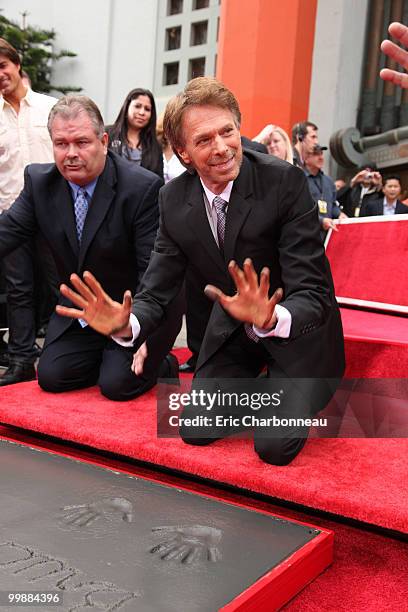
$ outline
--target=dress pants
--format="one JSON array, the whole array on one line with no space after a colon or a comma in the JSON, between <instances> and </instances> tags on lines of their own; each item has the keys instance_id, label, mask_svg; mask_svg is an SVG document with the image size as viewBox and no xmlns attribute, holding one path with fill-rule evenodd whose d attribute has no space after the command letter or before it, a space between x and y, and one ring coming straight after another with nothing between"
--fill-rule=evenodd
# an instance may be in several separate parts
<instances>
[{"instance_id":1,"label":"dress pants","mask_svg":"<svg viewBox=\"0 0 408 612\"><path fill-rule=\"evenodd\" d=\"M8 350L10 363L33 364L37 357L37 351L35 347L36 331L36 290L40 283L39 277L44 276L46 285L51 286L50 294L56 295L58 284L57 275L54 261L47 245L36 238L29 240L3 258L3 272L5 280L7 299L7 318L9 330Z\"/></svg>"},{"instance_id":2,"label":"dress pants","mask_svg":"<svg viewBox=\"0 0 408 612\"><path fill-rule=\"evenodd\" d=\"M232 392L233 388L224 379L244 378L251 379L258 377L266 365L266 376L270 379L278 379L277 385L271 384L273 391L282 390L282 408L270 406L261 408L255 413L258 418L270 418L274 415L286 418L310 418L311 410L305 397L294 382L283 372L260 342L250 341L241 325L214 355L196 371L194 382L197 389L200 389L200 379L213 379L210 391ZM306 444L309 427L286 426L274 428L273 433L269 428L254 427L254 449L262 460L273 465L288 465ZM239 429L228 425L203 429L181 425L180 434L184 442L195 445L207 445L218 439L237 433ZM225 418L242 416L243 410L240 406L217 406L211 413L201 407L187 406L183 412L183 417L193 418L200 415L213 416L217 414ZM245 409L245 415L253 412L249 409ZM210 388L203 381L207 393Z\"/></svg>"},{"instance_id":3,"label":"dress pants","mask_svg":"<svg viewBox=\"0 0 408 612\"><path fill-rule=\"evenodd\" d=\"M185 285L186 315L187 345L192 354L187 363L192 367L195 368L198 356L204 336L213 305L213 303L204 293L204 286L198 287L196 278L193 271L189 270L186 275Z\"/></svg>"},{"instance_id":4,"label":"dress pants","mask_svg":"<svg viewBox=\"0 0 408 612\"><path fill-rule=\"evenodd\" d=\"M171 373L165 357L170 351L181 328L182 312L181 300L176 298L167 310L166 316L161 325L147 340L148 353L142 376L137 376L130 370L135 349L123 347L113 340L96 332L89 326L83 327L75 320L64 333L53 341L46 343L38 364L38 382L43 390L56 393L84 388L97 384L104 396L115 401L125 401L137 397L155 385L158 377L168 377Z\"/></svg>"}]
</instances>

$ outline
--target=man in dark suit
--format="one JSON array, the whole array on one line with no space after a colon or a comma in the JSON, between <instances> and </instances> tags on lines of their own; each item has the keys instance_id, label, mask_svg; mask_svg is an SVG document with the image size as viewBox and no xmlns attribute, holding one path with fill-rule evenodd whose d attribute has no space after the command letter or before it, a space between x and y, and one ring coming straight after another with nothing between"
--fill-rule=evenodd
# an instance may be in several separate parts
<instances>
[{"instance_id":1,"label":"man in dark suit","mask_svg":"<svg viewBox=\"0 0 408 612\"><path fill-rule=\"evenodd\" d=\"M285 414L297 417L314 414L326 404L334 390L321 379L342 377L344 369L343 339L339 312L334 297L330 272L319 235L318 213L311 199L303 171L283 161L251 151L243 153L239 135L240 113L237 101L230 90L214 79L201 77L191 81L167 106L164 122L165 132L177 154L190 171L170 182L160 192L161 219L159 232L141 291L136 297L132 314L130 295L121 302L110 300L97 280L90 273L70 278L77 292L64 285L60 290L77 305L77 309L57 307L61 315L84 318L102 333L142 339L159 323L169 303L178 292L187 270L195 275L197 287L205 289L208 296L215 300L199 355L195 378L197 384L203 379L256 378L266 366L269 378L283 380ZM280 465L288 464L304 446L308 428L295 425L279 428L276 436L262 428L255 428L254 437L255 450L264 461ZM180 432L184 440L192 444L207 444L232 432L229 426L199 431L185 423ZM188 405L183 416L196 416L197 408ZM142 360L135 359L134 371L140 373Z\"/></svg>"},{"instance_id":2,"label":"man in dark suit","mask_svg":"<svg viewBox=\"0 0 408 612\"><path fill-rule=\"evenodd\" d=\"M370 200L365 206L361 216L393 215L396 214L408 214L408 207L405 205L398 199L401 193L401 187L400 178L397 176L391 176L384 179L382 195L378 195L376 199Z\"/></svg>"},{"instance_id":3,"label":"man in dark suit","mask_svg":"<svg viewBox=\"0 0 408 612\"><path fill-rule=\"evenodd\" d=\"M107 137L99 110L92 101L84 96L68 96L59 100L50 113L48 125L53 145L55 164L33 164L26 167L23 191L11 207L0 219L0 256L4 255L38 232L42 234L52 251L62 283L67 282L71 273L92 270L102 281L114 299L121 299L125 290L135 292L148 263L157 230L159 213L156 199L162 183L159 177L140 167L133 167L107 151ZM156 333L149 334L148 344L149 358L143 376L137 377L130 370L134 349L133 345L125 346L96 332L83 321L73 321L54 314L49 325L38 369L39 384L45 391L58 392L86 387L98 383L104 395L115 400L126 400L142 393L155 384L161 363L167 355L180 328L181 317L175 315L172 305L168 318ZM165 362L160 375L175 374L175 363Z\"/></svg>"},{"instance_id":4,"label":"man in dark suit","mask_svg":"<svg viewBox=\"0 0 408 612\"><path fill-rule=\"evenodd\" d=\"M337 199L342 208L343 212L349 217L356 217L365 216L365 210L368 203L377 199L382 187L382 175L372 167L366 165L360 169L350 181L348 185L344 186L337 194Z\"/></svg>"},{"instance_id":5,"label":"man in dark suit","mask_svg":"<svg viewBox=\"0 0 408 612\"><path fill-rule=\"evenodd\" d=\"M205 296L203 291L204 287L197 286L195 275L187 273L185 285L186 303L186 319L187 345L192 354L186 362L179 366L179 372L194 372L196 368L199 352L211 311L212 304ZM261 153L268 154L266 146L241 135L241 143L244 150L248 149L257 151Z\"/></svg>"}]
</instances>

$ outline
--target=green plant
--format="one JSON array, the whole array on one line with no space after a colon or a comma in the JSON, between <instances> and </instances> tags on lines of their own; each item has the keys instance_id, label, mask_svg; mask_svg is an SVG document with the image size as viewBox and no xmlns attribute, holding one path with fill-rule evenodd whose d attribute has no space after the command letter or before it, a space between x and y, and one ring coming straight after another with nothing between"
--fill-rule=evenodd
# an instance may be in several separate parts
<instances>
[{"instance_id":1,"label":"green plant","mask_svg":"<svg viewBox=\"0 0 408 612\"><path fill-rule=\"evenodd\" d=\"M20 54L22 68L30 77L33 90L42 93L48 93L52 90L58 91L64 94L71 92L79 92L83 88L70 86L60 86L56 85L51 82L52 65L54 61L69 57L71 58L76 57L75 53L68 50L62 50L56 54L53 50L53 44L57 35L54 30L45 30L35 27L22 25L22 27L0 14L0 36L8 41ZM25 21L26 13L23 13L23 24Z\"/></svg>"}]
</instances>

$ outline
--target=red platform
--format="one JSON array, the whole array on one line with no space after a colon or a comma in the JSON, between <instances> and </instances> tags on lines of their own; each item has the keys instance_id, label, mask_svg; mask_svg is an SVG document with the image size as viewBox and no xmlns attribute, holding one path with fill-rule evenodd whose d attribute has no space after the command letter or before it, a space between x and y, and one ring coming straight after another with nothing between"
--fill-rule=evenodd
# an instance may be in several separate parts
<instances>
[{"instance_id":1,"label":"red platform","mask_svg":"<svg viewBox=\"0 0 408 612\"><path fill-rule=\"evenodd\" d=\"M376 378L404 378L408 369L408 288L406 267L408 244L408 215L348 219L342 222L338 232L330 232L326 242L326 250L331 266L337 299L340 305L345 339L347 364L346 376L351 377Z\"/></svg>"}]
</instances>

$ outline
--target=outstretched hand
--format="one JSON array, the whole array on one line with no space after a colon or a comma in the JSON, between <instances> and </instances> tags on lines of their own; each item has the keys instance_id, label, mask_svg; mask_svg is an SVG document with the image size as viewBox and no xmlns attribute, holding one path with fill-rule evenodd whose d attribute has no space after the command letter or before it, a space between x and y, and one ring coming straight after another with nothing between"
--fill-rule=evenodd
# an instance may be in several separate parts
<instances>
[{"instance_id":1,"label":"outstretched hand","mask_svg":"<svg viewBox=\"0 0 408 612\"><path fill-rule=\"evenodd\" d=\"M57 305L56 312L60 315L67 317L84 320L94 329L101 334L109 336L123 332L122 336L128 336L130 327L129 320L132 304L132 297L130 291L125 291L122 304L111 299L109 295L105 292L100 284L90 272L85 271L83 275L83 280L76 274L71 274L70 279L77 292L74 291L64 284L60 285L60 290L63 296L72 301L79 309Z\"/></svg>"},{"instance_id":2,"label":"outstretched hand","mask_svg":"<svg viewBox=\"0 0 408 612\"><path fill-rule=\"evenodd\" d=\"M403 49L393 42L389 40L384 40L381 45L382 52L407 70L408 70L408 51ZM390 81L396 85L406 89L408 88L408 74L387 68L385 68L380 71L380 75L383 80ZM391 36L408 48L408 27L398 22L390 23L388 30Z\"/></svg>"},{"instance_id":3,"label":"outstretched hand","mask_svg":"<svg viewBox=\"0 0 408 612\"><path fill-rule=\"evenodd\" d=\"M234 318L238 320L255 326L261 329L271 329L275 326L277 319L275 312L275 306L282 299L283 291L281 288L277 289L271 297L269 297L270 280L269 279L269 269L265 267L261 271L259 279L251 261L248 257L243 264L243 269L241 270L235 261L231 261L228 266L229 272L234 281L238 292L233 296L227 296L219 289L211 285L207 285L204 290L206 295L211 299L219 302L222 307Z\"/></svg>"}]
</instances>

